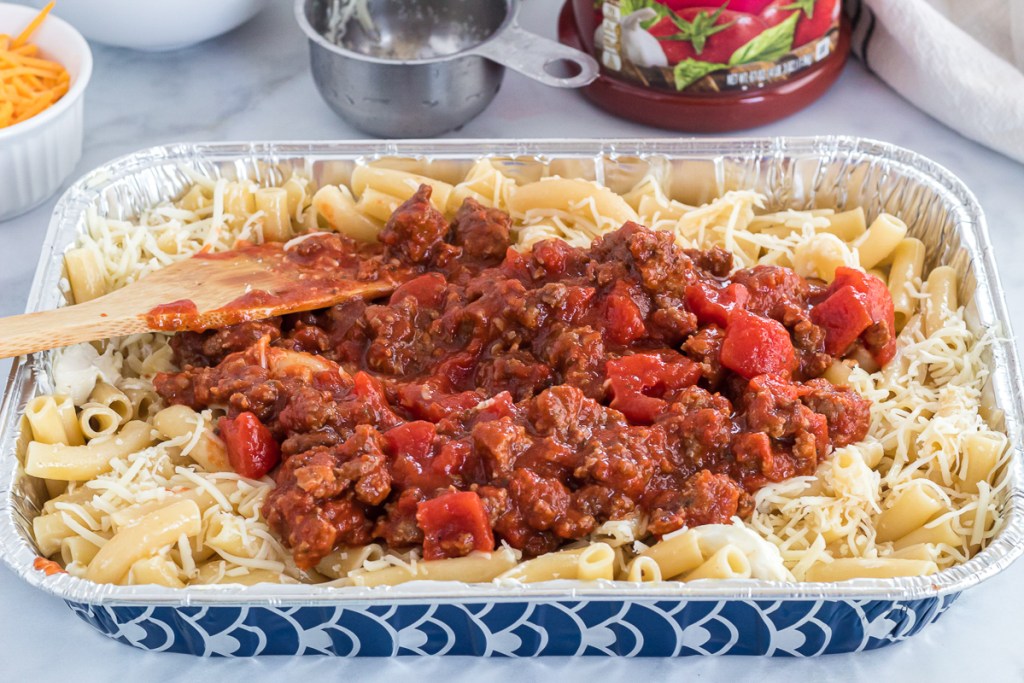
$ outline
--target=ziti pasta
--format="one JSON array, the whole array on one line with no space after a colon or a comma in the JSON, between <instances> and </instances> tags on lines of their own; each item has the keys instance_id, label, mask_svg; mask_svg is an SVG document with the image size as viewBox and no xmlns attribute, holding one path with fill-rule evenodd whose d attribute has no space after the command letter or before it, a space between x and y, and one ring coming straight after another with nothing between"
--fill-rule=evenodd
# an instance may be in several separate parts
<instances>
[{"instance_id":1,"label":"ziti pasta","mask_svg":"<svg viewBox=\"0 0 1024 683\"><path fill-rule=\"evenodd\" d=\"M33 525L40 550L76 575L104 583L180 585L217 583L302 582L373 586L420 580L523 582L551 580L691 581L736 578L813 581L929 574L966 560L996 535L1008 442L980 417L986 341L969 332L949 268L924 272L923 247L895 215L867 220L863 210L763 212L758 194L738 190L697 208L670 199L660 181L648 176L623 195L583 179L514 177L500 162L480 160L461 181L362 165L347 185L316 188L296 175L276 189L200 177L177 201L153 207L131 222L89 215L89 232L66 258L68 292L90 299L200 251L225 251L241 240L278 242L313 259L359 250L368 276L387 268L408 268L406 282L388 299L200 333L138 335L59 351L53 364L57 394L29 404L26 472L44 479L51 496Z\"/></svg>"}]
</instances>

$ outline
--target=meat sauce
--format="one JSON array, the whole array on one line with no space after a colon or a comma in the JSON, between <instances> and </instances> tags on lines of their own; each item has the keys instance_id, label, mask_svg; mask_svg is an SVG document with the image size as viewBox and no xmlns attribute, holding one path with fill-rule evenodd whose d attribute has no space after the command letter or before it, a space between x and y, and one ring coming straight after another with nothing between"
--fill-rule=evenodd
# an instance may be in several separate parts
<instances>
[{"instance_id":1,"label":"meat sauce","mask_svg":"<svg viewBox=\"0 0 1024 683\"><path fill-rule=\"evenodd\" d=\"M834 359L825 349L830 338L812 314L833 292L782 267L764 266L733 272L732 256L723 250L691 251L676 247L672 235L628 223L583 250L553 239L522 253L511 249L509 216L467 200L451 224L429 204L430 188L425 186L397 210L380 235L379 262L411 273L387 300L350 302L327 309L172 338L181 372L156 377L157 391L171 403L227 408L225 422L244 421L245 445L263 427L282 457L263 513L302 567L311 567L334 548L384 540L392 549L422 546L425 559L456 557L505 542L532 557L593 533L603 522L641 514L656 537L686 526L725 522L752 512L752 493L769 483L812 473L830 450L865 438L870 404L856 393L818 378ZM846 351L890 342L862 327L855 334L831 313L826 322L845 333ZM302 242L306 250L348 248L345 237L319 234ZM864 300L871 328L891 326L884 305Z\"/></svg>"}]
</instances>

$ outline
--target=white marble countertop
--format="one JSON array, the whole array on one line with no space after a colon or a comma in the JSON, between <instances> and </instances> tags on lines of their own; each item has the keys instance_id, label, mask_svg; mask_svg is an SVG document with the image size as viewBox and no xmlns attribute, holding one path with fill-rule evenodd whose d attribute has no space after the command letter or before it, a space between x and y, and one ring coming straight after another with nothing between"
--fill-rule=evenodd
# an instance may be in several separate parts
<instances>
[{"instance_id":1,"label":"white marble countertop","mask_svg":"<svg viewBox=\"0 0 1024 683\"><path fill-rule=\"evenodd\" d=\"M783 681L798 676L812 680L1024 680L1024 566L1023 562L962 596L946 616L907 642L873 652L820 658L812 661L730 658L664 660L553 659L521 661L454 658L333 661L327 658L265 658L250 660L211 660L138 651L103 637L73 615L58 599L31 590L6 569L0 569L0 680L109 681L128 674L133 680L234 680L280 676L293 680L338 673L359 681L394 681L411 674L422 680L444 679L452 681L559 679L573 681L631 676L634 680L703 679ZM219 39L174 53L145 54L94 45L95 73L86 98L86 148L76 176L115 157L153 145L184 141L357 138L361 135L336 118L315 92L309 71L306 45L291 17L290 1L277 0L251 23ZM1024 241L1019 234L1024 207L1024 167L970 142L910 106L855 62L819 103L785 121L749 132L753 135L847 134L876 138L911 148L952 169L976 192L987 214L1015 329L1024 329ZM622 121L594 109L575 93L551 90L511 73L488 111L451 137L663 137L671 134ZM5 247L0 253L0 316L22 312L54 198L35 211L0 225ZM552 0L527 0L521 16L524 26L553 37L556 3Z\"/></svg>"}]
</instances>

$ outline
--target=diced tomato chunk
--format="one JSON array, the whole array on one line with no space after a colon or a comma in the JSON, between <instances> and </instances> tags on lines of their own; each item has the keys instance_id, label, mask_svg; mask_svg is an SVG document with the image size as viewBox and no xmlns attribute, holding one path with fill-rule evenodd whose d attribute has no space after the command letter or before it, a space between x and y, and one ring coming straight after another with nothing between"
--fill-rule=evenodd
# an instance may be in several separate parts
<instances>
[{"instance_id":1,"label":"diced tomato chunk","mask_svg":"<svg viewBox=\"0 0 1024 683\"><path fill-rule=\"evenodd\" d=\"M873 322L883 322L892 323L894 316L894 308L890 293L885 283L877 277L852 268L840 267L836 271L836 276L828 291L830 295L848 286L865 295L865 300Z\"/></svg>"},{"instance_id":2,"label":"diced tomato chunk","mask_svg":"<svg viewBox=\"0 0 1024 683\"><path fill-rule=\"evenodd\" d=\"M387 400L382 382L377 378L363 371L359 372L352 376L353 383L351 395L348 397L348 401L353 404L353 411L358 412L363 420L370 421L382 426L391 426L399 423L400 419L392 410Z\"/></svg>"},{"instance_id":3,"label":"diced tomato chunk","mask_svg":"<svg viewBox=\"0 0 1024 683\"><path fill-rule=\"evenodd\" d=\"M468 352L461 352L450 355L438 365L434 374L446 384L445 391L455 391L460 387L472 386L472 378L477 365L477 354Z\"/></svg>"},{"instance_id":4,"label":"diced tomato chunk","mask_svg":"<svg viewBox=\"0 0 1024 683\"><path fill-rule=\"evenodd\" d=\"M468 555L472 551L492 552L495 546L493 532L481 499L475 492L453 492L419 503L416 515L417 524L424 533L423 549L425 561Z\"/></svg>"},{"instance_id":5,"label":"diced tomato chunk","mask_svg":"<svg viewBox=\"0 0 1024 683\"><path fill-rule=\"evenodd\" d=\"M506 255L500 266L501 271L509 277L524 280L528 279L528 257L521 252L509 247L506 252Z\"/></svg>"},{"instance_id":6,"label":"diced tomato chunk","mask_svg":"<svg viewBox=\"0 0 1024 683\"><path fill-rule=\"evenodd\" d=\"M615 285L612 291L605 299L604 315L605 319L605 329L608 340L616 344L627 345L645 335L644 314L630 293L628 286L620 280Z\"/></svg>"},{"instance_id":7,"label":"diced tomato chunk","mask_svg":"<svg viewBox=\"0 0 1024 683\"><path fill-rule=\"evenodd\" d=\"M218 423L220 434L225 443L229 461L234 471L245 477L256 479L266 475L280 461L280 448L270 431L252 412L242 412L233 419L222 417Z\"/></svg>"},{"instance_id":8,"label":"diced tomato chunk","mask_svg":"<svg viewBox=\"0 0 1024 683\"><path fill-rule=\"evenodd\" d=\"M868 307L865 295L851 287L843 287L814 308L811 315L812 322L824 329L826 335L825 342L825 351L832 356L840 356L846 353L849 348L873 322Z\"/></svg>"},{"instance_id":9,"label":"diced tomato chunk","mask_svg":"<svg viewBox=\"0 0 1024 683\"><path fill-rule=\"evenodd\" d=\"M795 367L795 352L788 332L784 326L777 321L742 310L734 310L730 316L720 355L722 365L748 379L764 374L789 376Z\"/></svg>"},{"instance_id":10,"label":"diced tomato chunk","mask_svg":"<svg viewBox=\"0 0 1024 683\"><path fill-rule=\"evenodd\" d=\"M391 451L397 455L408 455L419 460L426 458L432 453L434 439L436 435L435 425L425 421L414 421L401 424L384 433L385 439Z\"/></svg>"},{"instance_id":11,"label":"diced tomato chunk","mask_svg":"<svg viewBox=\"0 0 1024 683\"><path fill-rule=\"evenodd\" d=\"M447 288L447 284L444 276L438 273L427 273L402 284L391 295L389 305L393 305L407 298L414 298L423 308L436 308L440 306Z\"/></svg>"},{"instance_id":12,"label":"diced tomato chunk","mask_svg":"<svg viewBox=\"0 0 1024 683\"><path fill-rule=\"evenodd\" d=\"M595 295L595 289L592 287L570 286L567 290L564 302L554 313L558 319L564 322L570 323L581 320L591 308Z\"/></svg>"},{"instance_id":13,"label":"diced tomato chunk","mask_svg":"<svg viewBox=\"0 0 1024 683\"><path fill-rule=\"evenodd\" d=\"M464 441L447 441L442 445L432 463L432 468L434 472L454 479L463 477L471 467L473 460L473 453L472 446Z\"/></svg>"},{"instance_id":14,"label":"diced tomato chunk","mask_svg":"<svg viewBox=\"0 0 1024 683\"><path fill-rule=\"evenodd\" d=\"M895 328L894 307L890 293L885 283L878 278L853 268L841 267L836 269L836 277L828 289L826 299L812 310L812 321L826 330L826 351L833 356L846 353L851 345L870 327L880 323L885 325L884 342L876 342L865 336L865 346L879 365L885 365L895 354Z\"/></svg>"},{"instance_id":15,"label":"diced tomato chunk","mask_svg":"<svg viewBox=\"0 0 1024 683\"><path fill-rule=\"evenodd\" d=\"M555 239L548 239L535 244L532 249L532 259L543 268L548 275L553 277L565 274L571 258L574 254L574 248L563 240Z\"/></svg>"},{"instance_id":16,"label":"diced tomato chunk","mask_svg":"<svg viewBox=\"0 0 1024 683\"><path fill-rule=\"evenodd\" d=\"M620 411L632 422L650 424L666 409L667 399L680 390L696 384L701 375L700 365L679 354L663 353L659 354L649 353L635 354L608 361L606 365L606 371L613 396L610 407Z\"/></svg>"},{"instance_id":17,"label":"diced tomato chunk","mask_svg":"<svg viewBox=\"0 0 1024 683\"><path fill-rule=\"evenodd\" d=\"M379 403L381 407L387 408L387 403L384 392L383 386L380 380L363 371L359 371L353 377L353 392L359 399L373 404L376 408Z\"/></svg>"},{"instance_id":18,"label":"diced tomato chunk","mask_svg":"<svg viewBox=\"0 0 1024 683\"><path fill-rule=\"evenodd\" d=\"M392 457L392 476L394 485L400 489L411 487L433 489L445 486L448 482L442 477L434 477L431 465L434 454L434 443L436 435L436 428L432 423L424 421L414 421L401 424L387 431L383 435Z\"/></svg>"},{"instance_id":19,"label":"diced tomato chunk","mask_svg":"<svg viewBox=\"0 0 1024 683\"><path fill-rule=\"evenodd\" d=\"M685 291L686 301L690 309L697 317L701 324L715 324L723 328L727 326L729 314L735 309L742 309L749 297L749 292L743 284L733 283L723 289L719 289L704 281L699 281L688 286Z\"/></svg>"},{"instance_id":20,"label":"diced tomato chunk","mask_svg":"<svg viewBox=\"0 0 1024 683\"><path fill-rule=\"evenodd\" d=\"M867 286L866 281L870 276L866 273L855 268L841 266L836 269L834 278L828 289L827 296L845 287L849 286L859 291L866 292Z\"/></svg>"}]
</instances>

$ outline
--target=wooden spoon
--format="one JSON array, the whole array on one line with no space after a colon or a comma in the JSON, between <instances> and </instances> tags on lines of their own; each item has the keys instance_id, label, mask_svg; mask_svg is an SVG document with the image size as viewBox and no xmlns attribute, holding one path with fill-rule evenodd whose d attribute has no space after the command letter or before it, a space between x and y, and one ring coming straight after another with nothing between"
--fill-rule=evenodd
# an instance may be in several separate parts
<instances>
[{"instance_id":1,"label":"wooden spoon","mask_svg":"<svg viewBox=\"0 0 1024 683\"><path fill-rule=\"evenodd\" d=\"M294 261L279 245L265 244L216 254L200 255L172 264L122 288L90 301L54 310L27 314L0 319L0 359L90 341L150 331L197 331L285 314L316 309L359 298L372 298L390 293L398 284L392 280L357 281L351 277L351 268L332 268Z\"/></svg>"}]
</instances>

